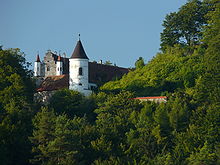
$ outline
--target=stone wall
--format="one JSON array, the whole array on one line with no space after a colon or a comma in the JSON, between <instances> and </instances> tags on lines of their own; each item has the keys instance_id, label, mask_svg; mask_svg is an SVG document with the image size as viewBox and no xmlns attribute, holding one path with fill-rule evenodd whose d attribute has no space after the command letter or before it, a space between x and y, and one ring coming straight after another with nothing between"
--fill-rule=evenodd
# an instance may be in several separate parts
<instances>
[{"instance_id":1,"label":"stone wall","mask_svg":"<svg viewBox=\"0 0 220 165\"><path fill-rule=\"evenodd\" d=\"M58 55L50 51L48 51L45 55L44 60L42 65L43 65L42 69L43 75L42 73L43 77L54 76L56 75L56 64L58 59ZM69 58L63 57L61 57L61 61L63 62L63 74L69 74Z\"/></svg>"},{"instance_id":2,"label":"stone wall","mask_svg":"<svg viewBox=\"0 0 220 165\"><path fill-rule=\"evenodd\" d=\"M41 64L41 77L45 77L45 65L43 61Z\"/></svg>"},{"instance_id":3,"label":"stone wall","mask_svg":"<svg viewBox=\"0 0 220 165\"><path fill-rule=\"evenodd\" d=\"M49 51L50 52L47 52L44 58L45 70L45 77L49 76L53 76L56 75L56 62L54 58L55 53L54 55L53 53Z\"/></svg>"},{"instance_id":4,"label":"stone wall","mask_svg":"<svg viewBox=\"0 0 220 165\"><path fill-rule=\"evenodd\" d=\"M40 103L46 105L48 104L50 99L52 96L56 91L41 91L43 92L38 92L34 94L34 102L36 103Z\"/></svg>"}]
</instances>

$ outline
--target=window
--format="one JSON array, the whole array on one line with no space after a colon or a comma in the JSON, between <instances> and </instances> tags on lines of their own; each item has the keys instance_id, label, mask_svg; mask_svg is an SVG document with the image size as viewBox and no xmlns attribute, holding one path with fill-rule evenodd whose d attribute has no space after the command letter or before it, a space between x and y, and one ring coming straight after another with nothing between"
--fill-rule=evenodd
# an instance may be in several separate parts
<instances>
[{"instance_id":1,"label":"window","mask_svg":"<svg viewBox=\"0 0 220 165\"><path fill-rule=\"evenodd\" d=\"M59 68L58 66L58 70L59 72Z\"/></svg>"},{"instance_id":2,"label":"window","mask_svg":"<svg viewBox=\"0 0 220 165\"><path fill-rule=\"evenodd\" d=\"M96 88L96 86L91 86L91 90L95 90Z\"/></svg>"},{"instance_id":3,"label":"window","mask_svg":"<svg viewBox=\"0 0 220 165\"><path fill-rule=\"evenodd\" d=\"M48 65L47 70L48 71L50 71L50 67Z\"/></svg>"},{"instance_id":4,"label":"window","mask_svg":"<svg viewBox=\"0 0 220 165\"><path fill-rule=\"evenodd\" d=\"M79 69L79 75L83 75L83 71L81 66Z\"/></svg>"},{"instance_id":5,"label":"window","mask_svg":"<svg viewBox=\"0 0 220 165\"><path fill-rule=\"evenodd\" d=\"M80 86L82 86L82 83L79 83Z\"/></svg>"}]
</instances>

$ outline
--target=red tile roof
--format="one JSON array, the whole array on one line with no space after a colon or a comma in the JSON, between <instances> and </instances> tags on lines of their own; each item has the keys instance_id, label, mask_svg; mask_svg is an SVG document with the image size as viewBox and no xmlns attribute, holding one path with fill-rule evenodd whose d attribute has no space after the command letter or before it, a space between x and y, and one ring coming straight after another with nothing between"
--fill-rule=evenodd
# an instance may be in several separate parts
<instances>
[{"instance_id":1,"label":"red tile roof","mask_svg":"<svg viewBox=\"0 0 220 165\"><path fill-rule=\"evenodd\" d=\"M59 54L57 61L61 61L61 56Z\"/></svg>"}]
</instances>

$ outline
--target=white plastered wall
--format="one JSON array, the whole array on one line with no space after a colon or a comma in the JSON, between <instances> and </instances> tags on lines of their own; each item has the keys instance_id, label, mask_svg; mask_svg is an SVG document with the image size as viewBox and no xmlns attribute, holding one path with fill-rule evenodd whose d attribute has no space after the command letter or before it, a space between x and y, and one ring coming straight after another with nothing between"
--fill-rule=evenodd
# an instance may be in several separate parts
<instances>
[{"instance_id":1,"label":"white plastered wall","mask_svg":"<svg viewBox=\"0 0 220 165\"><path fill-rule=\"evenodd\" d=\"M69 89L74 90L76 90L82 93L87 96L91 94L92 92L93 91L89 90L88 73L88 59L70 59L69 62ZM82 75L79 74L79 68L82 68Z\"/></svg>"},{"instance_id":2,"label":"white plastered wall","mask_svg":"<svg viewBox=\"0 0 220 165\"><path fill-rule=\"evenodd\" d=\"M57 61L56 68L56 75L58 75L58 76L63 74L63 62L61 61Z\"/></svg>"},{"instance_id":3,"label":"white plastered wall","mask_svg":"<svg viewBox=\"0 0 220 165\"><path fill-rule=\"evenodd\" d=\"M36 61L34 63L34 76L41 76L41 63Z\"/></svg>"}]
</instances>

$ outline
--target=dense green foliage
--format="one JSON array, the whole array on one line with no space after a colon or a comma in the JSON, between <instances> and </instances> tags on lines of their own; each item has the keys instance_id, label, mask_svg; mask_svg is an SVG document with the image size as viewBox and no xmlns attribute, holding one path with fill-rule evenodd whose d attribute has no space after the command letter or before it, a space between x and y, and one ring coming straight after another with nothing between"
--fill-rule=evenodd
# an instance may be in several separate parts
<instances>
[{"instance_id":1,"label":"dense green foliage","mask_svg":"<svg viewBox=\"0 0 220 165\"><path fill-rule=\"evenodd\" d=\"M138 68L124 76L120 80L107 83L100 88L103 90L117 91L122 89L127 90L134 92L138 96L144 96L159 95L163 92L172 92L178 88L183 89L190 88L194 86L196 80L201 74L204 70L204 66L202 63L204 57L203 52L203 48L200 48L192 54L188 54L188 49L184 49L178 46L170 48L164 53L160 53L154 58L145 66L142 69Z\"/></svg>"},{"instance_id":2,"label":"dense green foliage","mask_svg":"<svg viewBox=\"0 0 220 165\"><path fill-rule=\"evenodd\" d=\"M136 69L141 68L143 68L145 64L144 63L144 59L142 57L138 57L140 58L135 62L135 67Z\"/></svg>"},{"instance_id":3,"label":"dense green foliage","mask_svg":"<svg viewBox=\"0 0 220 165\"><path fill-rule=\"evenodd\" d=\"M30 157L30 153L31 145L28 136L30 136L32 131L31 120L33 113L31 109L32 106L30 105L33 97L33 90L34 88L31 80L30 73L27 68L27 64L25 61L24 55L17 49L2 50L0 47L0 161L2 165L15 164L27 164Z\"/></svg>"},{"instance_id":4,"label":"dense green foliage","mask_svg":"<svg viewBox=\"0 0 220 165\"><path fill-rule=\"evenodd\" d=\"M95 120L95 116L93 112L93 111L96 107L95 100L92 98L87 98L83 96L83 95L76 91L73 91L66 89L58 91L57 91L50 100L50 104L49 106L50 108L55 110L55 113L59 115L65 113L68 117L73 118L74 116L83 117L85 114L87 117L90 121L94 121Z\"/></svg>"},{"instance_id":5,"label":"dense green foliage","mask_svg":"<svg viewBox=\"0 0 220 165\"><path fill-rule=\"evenodd\" d=\"M176 13L172 14L166 18L168 28L172 26L172 21L167 18L175 15L175 19L183 19L187 16L184 28L193 27L189 39L197 44L189 44L188 40L183 44L182 37L186 37L184 30L180 29L182 35L178 40L174 34L165 39L178 41L171 45L162 40L162 44L166 48L145 65L142 57L135 62L135 69L120 79L104 84L98 92L89 97L85 97L78 92L65 89L56 92L47 104L37 106L32 103L33 95L33 87L29 72L26 67L26 63L22 53L18 50L0 50L0 164L7 165L41 164L46 165L52 165L57 164L66 165L79 164L83 165L138 164L174 165L187 164L198 165L202 164L209 165L220 164L220 35L220 4L218 0L209 0L205 1L191 0ZM131 98L138 96L152 96L154 95L165 95L169 98L166 103L142 102ZM195 10L204 22L199 22L194 14ZM198 23L198 27L193 24Z\"/></svg>"},{"instance_id":6,"label":"dense green foliage","mask_svg":"<svg viewBox=\"0 0 220 165\"><path fill-rule=\"evenodd\" d=\"M163 24L164 28L163 32L161 34L161 49L164 50L169 46L174 46L175 44L179 44L182 46L188 46L192 47L199 44L203 35L202 34L202 28L207 22L207 20L205 16L209 10L208 5L210 3L204 1L202 2L199 0L190 0L189 2L182 6L178 12L174 12L167 15L165 19Z\"/></svg>"}]
</instances>

